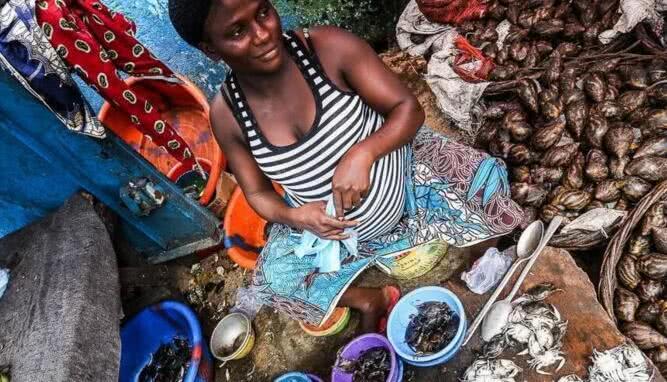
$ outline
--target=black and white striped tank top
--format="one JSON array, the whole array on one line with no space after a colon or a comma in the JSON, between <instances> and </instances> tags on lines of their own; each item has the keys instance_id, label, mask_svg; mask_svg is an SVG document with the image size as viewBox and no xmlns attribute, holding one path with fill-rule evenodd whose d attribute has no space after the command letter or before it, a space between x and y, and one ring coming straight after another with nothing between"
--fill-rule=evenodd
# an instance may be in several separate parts
<instances>
[{"instance_id":1,"label":"black and white striped tank top","mask_svg":"<svg viewBox=\"0 0 667 382\"><path fill-rule=\"evenodd\" d=\"M337 165L350 148L379 129L383 123L383 117L366 104L357 94L341 90L328 78L313 49L306 30L307 49L294 31L284 34L284 41L291 57L296 62L312 91L316 102L316 117L310 131L295 143L287 146L273 146L263 135L234 74L230 73L225 83L227 100L246 138L252 153L259 167L267 177L281 185L296 207L312 201L327 200L332 194L332 178ZM355 229L362 241L371 239L389 231L397 224L403 214L405 199L406 146L383 157L374 164L371 171L369 192L358 206L346 212L346 219L360 221Z\"/></svg>"}]
</instances>

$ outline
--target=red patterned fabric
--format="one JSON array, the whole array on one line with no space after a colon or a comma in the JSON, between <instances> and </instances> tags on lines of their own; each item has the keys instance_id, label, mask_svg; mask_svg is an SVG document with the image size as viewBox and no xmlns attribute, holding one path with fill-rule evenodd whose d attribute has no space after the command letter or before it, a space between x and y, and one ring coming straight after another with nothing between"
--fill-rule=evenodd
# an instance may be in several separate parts
<instances>
[{"instance_id":1,"label":"red patterned fabric","mask_svg":"<svg viewBox=\"0 0 667 382\"><path fill-rule=\"evenodd\" d=\"M131 75L156 79L155 84L156 92L162 86L169 86L167 82L179 82L172 71L157 59L135 38L136 26L122 14L111 11L99 1L91 0L38 0L35 7L38 22L45 34L60 56L86 82L105 99L116 107L126 111L137 128L157 145L165 150L185 167L202 172L196 162L192 151L184 140L161 116L160 112L151 105L146 94L131 90L118 74L119 70Z\"/></svg>"},{"instance_id":2,"label":"red patterned fabric","mask_svg":"<svg viewBox=\"0 0 667 382\"><path fill-rule=\"evenodd\" d=\"M459 24L468 20L481 19L486 13L487 9L487 5L478 0L416 0L420 10L429 21L438 23L449 24Z\"/></svg>"}]
</instances>

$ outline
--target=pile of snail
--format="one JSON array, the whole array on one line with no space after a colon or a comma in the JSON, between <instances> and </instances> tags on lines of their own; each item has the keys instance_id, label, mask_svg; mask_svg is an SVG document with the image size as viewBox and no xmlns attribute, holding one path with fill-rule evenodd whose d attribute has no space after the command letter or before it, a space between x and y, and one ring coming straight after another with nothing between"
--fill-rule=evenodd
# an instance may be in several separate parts
<instances>
[{"instance_id":1,"label":"pile of snail","mask_svg":"<svg viewBox=\"0 0 667 382\"><path fill-rule=\"evenodd\" d=\"M493 59L496 65L490 76L495 82L488 87L483 102L487 105L475 145L504 160L509 167L512 198L524 208L524 226L538 218L548 223L556 215L564 216L566 223L594 208L630 209L660 181L667 178L667 55L648 50L635 34L623 36L605 47L596 40L599 33L613 26L619 16L617 1L568 0L503 0L492 3L485 19L465 23L460 28L468 40ZM509 33L499 49L497 25L504 18L510 22Z\"/></svg>"}]
</instances>

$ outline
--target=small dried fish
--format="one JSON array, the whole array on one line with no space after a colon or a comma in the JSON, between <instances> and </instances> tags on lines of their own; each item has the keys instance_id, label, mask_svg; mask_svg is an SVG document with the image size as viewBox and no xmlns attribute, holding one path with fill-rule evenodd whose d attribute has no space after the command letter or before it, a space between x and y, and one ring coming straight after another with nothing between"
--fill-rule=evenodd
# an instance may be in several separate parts
<instances>
[{"instance_id":1,"label":"small dried fish","mask_svg":"<svg viewBox=\"0 0 667 382\"><path fill-rule=\"evenodd\" d=\"M630 322L635 320L635 315L638 308L640 304L640 300L635 294L628 290L624 288L618 287L615 292L614 303L614 311L616 315L620 320Z\"/></svg>"},{"instance_id":2,"label":"small dried fish","mask_svg":"<svg viewBox=\"0 0 667 382\"><path fill-rule=\"evenodd\" d=\"M559 97L557 99L540 102L540 109L544 117L548 120L552 120L560 116L563 110L563 104Z\"/></svg>"}]
</instances>

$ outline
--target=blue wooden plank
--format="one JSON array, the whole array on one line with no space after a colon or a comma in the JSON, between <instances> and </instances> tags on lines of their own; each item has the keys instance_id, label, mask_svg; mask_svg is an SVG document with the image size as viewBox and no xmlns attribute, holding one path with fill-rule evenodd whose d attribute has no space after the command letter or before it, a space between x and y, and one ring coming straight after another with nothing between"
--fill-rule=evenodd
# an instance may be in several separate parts
<instances>
[{"instance_id":1,"label":"blue wooden plank","mask_svg":"<svg viewBox=\"0 0 667 382\"><path fill-rule=\"evenodd\" d=\"M139 232L147 239L133 243L139 251L149 251L148 257L162 256L164 252L204 240L219 238L218 219L196 202L184 196L182 192L128 146L110 133L108 139L98 140L68 131L53 115L5 72L0 69L0 137L8 137L30 149L36 160L46 161L51 167L42 169L51 173L41 182L16 182L11 190L6 188L0 196L7 208L13 193L32 187L38 188L30 197L39 198L40 191L47 195L52 189L59 191L61 196L72 189L72 184L91 193L116 212L131 229ZM120 201L119 190L135 177L147 177L160 186L166 192L167 200L164 206L145 217L136 217ZM11 173L2 177L21 177L35 169L21 166L12 167L11 163L5 162L0 168ZM39 208L35 214L26 213L24 219L27 223L45 210ZM14 161L14 153L8 152L0 156L1 161ZM54 172L63 174L63 181L53 177Z\"/></svg>"}]
</instances>

